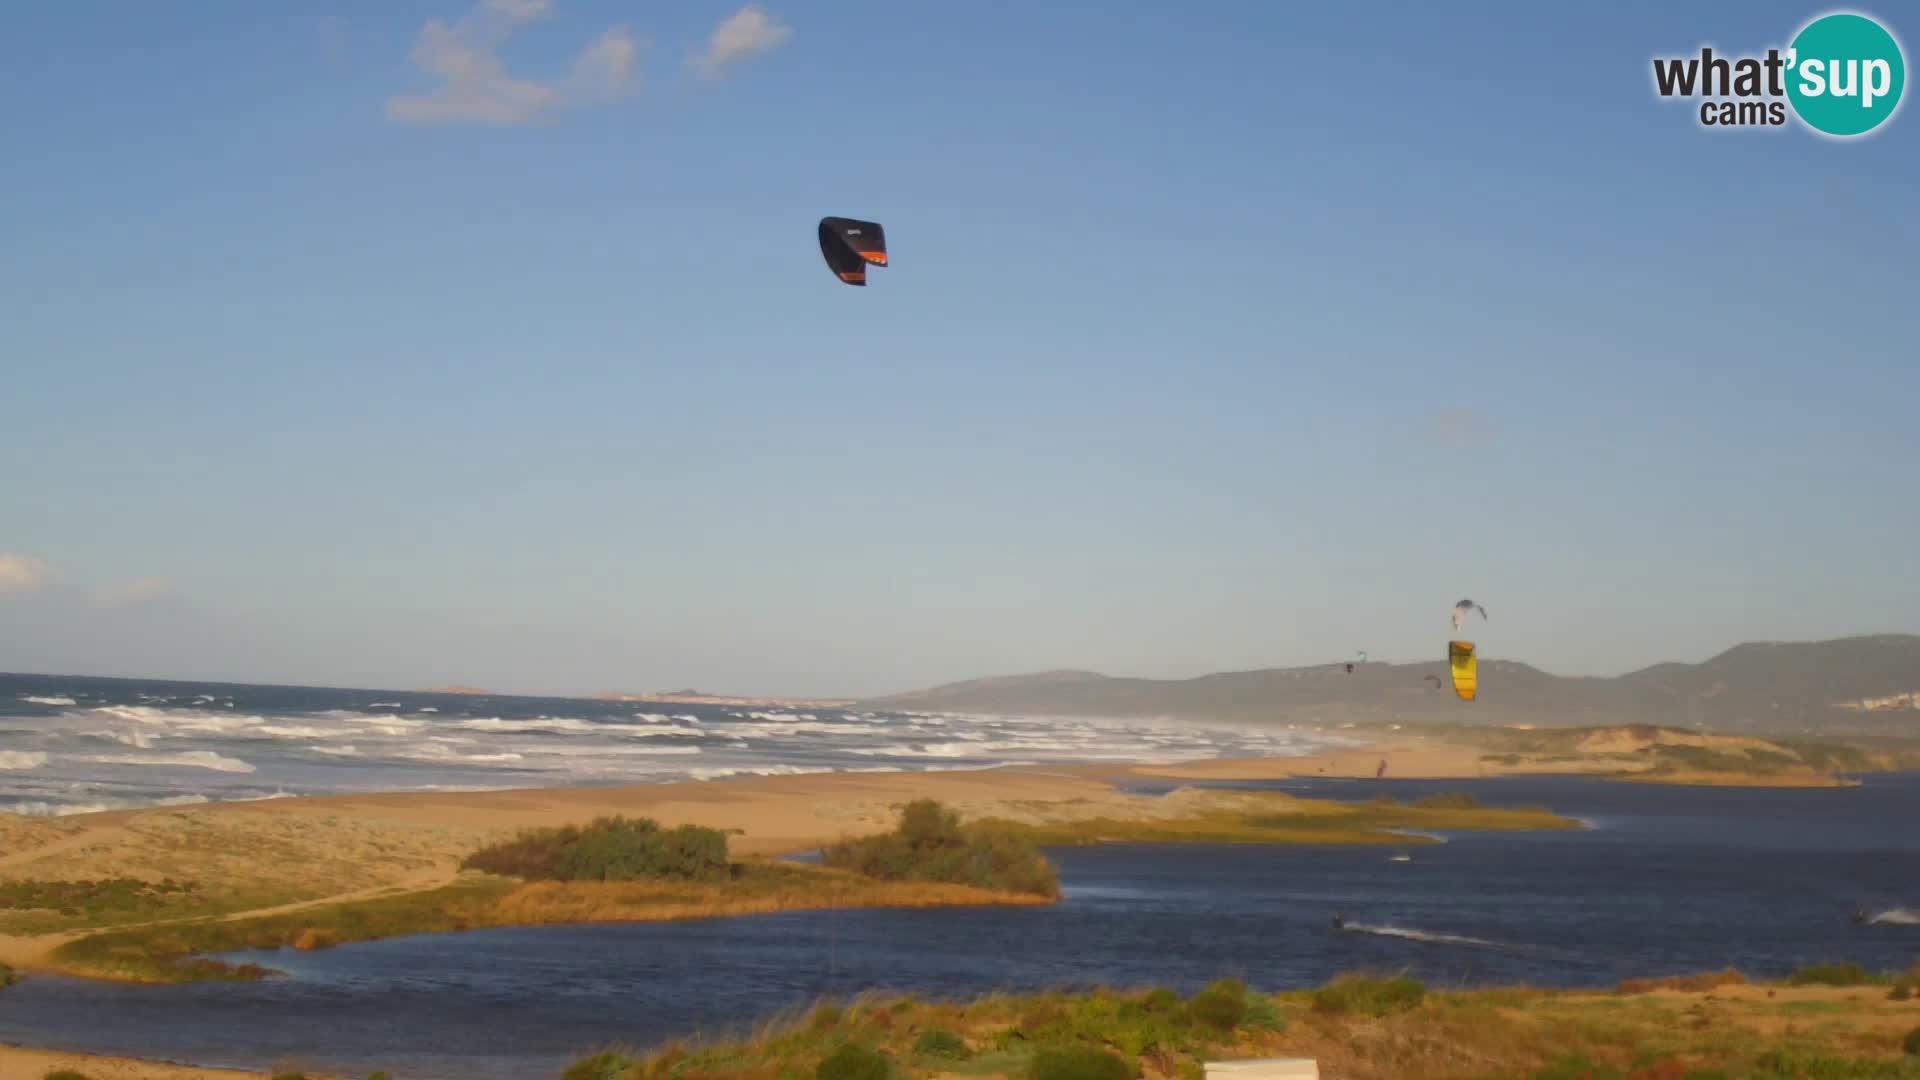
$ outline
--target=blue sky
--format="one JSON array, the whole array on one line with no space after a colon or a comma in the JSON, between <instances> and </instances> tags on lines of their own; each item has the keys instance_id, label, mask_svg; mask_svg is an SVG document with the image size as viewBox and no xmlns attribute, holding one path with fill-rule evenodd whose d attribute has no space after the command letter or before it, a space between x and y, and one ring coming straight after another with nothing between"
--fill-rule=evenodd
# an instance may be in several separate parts
<instances>
[{"instance_id":1,"label":"blue sky","mask_svg":"<svg viewBox=\"0 0 1920 1080\"><path fill-rule=\"evenodd\" d=\"M1061 665L1159 677L1344 658L1437 659L1461 595L1487 605L1482 650L1574 674L1705 657L1739 641L1920 630L1920 339L1916 122L1908 107L1868 139L1827 141L1802 128L1713 132L1651 90L1650 57L1780 46L1821 7L1768 4L1205 5L720 3L505 0L287 6L229 0L180 14L142 5L41 5L14 11L0 49L0 456L0 669L393 686L459 681L505 690L861 693ZM895 260L862 291L835 282L813 243L825 213L881 220Z\"/></svg>"}]
</instances>

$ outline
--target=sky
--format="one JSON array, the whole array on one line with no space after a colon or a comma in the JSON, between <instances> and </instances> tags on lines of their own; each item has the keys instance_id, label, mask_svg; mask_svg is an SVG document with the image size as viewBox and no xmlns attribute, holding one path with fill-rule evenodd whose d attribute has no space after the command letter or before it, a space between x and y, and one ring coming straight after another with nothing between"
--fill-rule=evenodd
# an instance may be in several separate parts
<instances>
[{"instance_id":1,"label":"sky","mask_svg":"<svg viewBox=\"0 0 1920 1080\"><path fill-rule=\"evenodd\" d=\"M1919 119L1908 106L1867 138L1827 140L1802 127L1709 131L1689 103L1655 97L1650 58L1780 47L1821 7L1787 4L1112 4L459 0L285 5L209 0L187 17L162 5L27 5L8 12L0 69L0 670L408 688L459 682L509 692L697 689L750 694L866 694L1060 666L1158 678L1349 659L1439 659L1456 599L1485 604L1481 652L1575 675L1709 657L1739 642L1920 631ZM831 277L814 241L823 214L882 222L893 260L857 290ZM1920 35L1911 11L1875 13L1898 34Z\"/></svg>"}]
</instances>

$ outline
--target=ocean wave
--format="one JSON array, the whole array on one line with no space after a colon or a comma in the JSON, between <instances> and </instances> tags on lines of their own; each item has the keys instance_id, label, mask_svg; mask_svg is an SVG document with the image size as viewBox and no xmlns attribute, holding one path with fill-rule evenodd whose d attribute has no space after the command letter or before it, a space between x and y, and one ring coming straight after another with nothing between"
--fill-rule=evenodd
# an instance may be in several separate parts
<instances>
[{"instance_id":1,"label":"ocean wave","mask_svg":"<svg viewBox=\"0 0 1920 1080\"><path fill-rule=\"evenodd\" d=\"M22 695L20 700L33 704L57 707L73 706L77 703L73 698L62 696L42 696Z\"/></svg>"},{"instance_id":2,"label":"ocean wave","mask_svg":"<svg viewBox=\"0 0 1920 1080\"><path fill-rule=\"evenodd\" d=\"M521 753L512 751L493 753L462 754L449 748L442 743L427 743L409 752L394 755L401 758L437 764L462 765L499 764L522 762L525 758Z\"/></svg>"},{"instance_id":3,"label":"ocean wave","mask_svg":"<svg viewBox=\"0 0 1920 1080\"><path fill-rule=\"evenodd\" d=\"M1870 916L1866 921L1872 925L1920 925L1920 910L1904 908L1893 908Z\"/></svg>"},{"instance_id":4,"label":"ocean wave","mask_svg":"<svg viewBox=\"0 0 1920 1080\"><path fill-rule=\"evenodd\" d=\"M133 730L124 733L109 731L101 731L89 733L90 737L138 749L152 749L154 737L151 733Z\"/></svg>"},{"instance_id":5,"label":"ocean wave","mask_svg":"<svg viewBox=\"0 0 1920 1080\"><path fill-rule=\"evenodd\" d=\"M47 753L35 751L0 751L0 770L15 771L34 769L46 764L48 757Z\"/></svg>"},{"instance_id":6,"label":"ocean wave","mask_svg":"<svg viewBox=\"0 0 1920 1080\"><path fill-rule=\"evenodd\" d=\"M107 799L83 802L58 802L46 800L16 800L0 803L0 811L27 816L49 817L159 806L173 806L202 804L210 801L205 795L192 794L144 799L140 798Z\"/></svg>"},{"instance_id":7,"label":"ocean wave","mask_svg":"<svg viewBox=\"0 0 1920 1080\"><path fill-rule=\"evenodd\" d=\"M836 772L835 768L824 766L801 766L777 764L776 765L697 768L687 770L687 775L694 780L705 781L743 775L766 776L812 775Z\"/></svg>"},{"instance_id":8,"label":"ocean wave","mask_svg":"<svg viewBox=\"0 0 1920 1080\"><path fill-rule=\"evenodd\" d=\"M94 764L118 766L187 767L234 773L253 773L257 768L248 762L211 751L198 750L164 754L136 755L100 755L76 759Z\"/></svg>"},{"instance_id":9,"label":"ocean wave","mask_svg":"<svg viewBox=\"0 0 1920 1080\"><path fill-rule=\"evenodd\" d=\"M361 756L359 751L353 744L337 746L324 746L312 745L305 747L307 751L323 755L335 757L356 757Z\"/></svg>"},{"instance_id":10,"label":"ocean wave","mask_svg":"<svg viewBox=\"0 0 1920 1080\"><path fill-rule=\"evenodd\" d=\"M461 721L450 726L462 729L498 734L550 733L555 734L584 734L594 732L602 726L581 719L544 717L528 720L513 720L489 717Z\"/></svg>"}]
</instances>

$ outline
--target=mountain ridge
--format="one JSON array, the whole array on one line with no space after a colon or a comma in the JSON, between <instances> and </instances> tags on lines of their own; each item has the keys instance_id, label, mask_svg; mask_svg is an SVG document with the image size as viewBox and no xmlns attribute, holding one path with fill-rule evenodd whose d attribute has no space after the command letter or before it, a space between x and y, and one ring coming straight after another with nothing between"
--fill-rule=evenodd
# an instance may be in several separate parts
<instances>
[{"instance_id":1,"label":"mountain ridge","mask_svg":"<svg viewBox=\"0 0 1920 1080\"><path fill-rule=\"evenodd\" d=\"M1744 641L1698 663L1667 660L1614 676L1561 676L1513 659L1481 659L1479 700L1462 703L1448 690L1435 690L1428 673L1446 679L1446 660L1397 664L1366 662L1347 674L1344 663L1212 673L1184 679L1149 679L1066 669L966 680L857 702L868 708L1045 715L1196 718L1275 722L1427 725L1504 723L1552 726L1647 723L1751 733L1840 733L1920 736L1920 634L1871 634L1808 642Z\"/></svg>"}]
</instances>

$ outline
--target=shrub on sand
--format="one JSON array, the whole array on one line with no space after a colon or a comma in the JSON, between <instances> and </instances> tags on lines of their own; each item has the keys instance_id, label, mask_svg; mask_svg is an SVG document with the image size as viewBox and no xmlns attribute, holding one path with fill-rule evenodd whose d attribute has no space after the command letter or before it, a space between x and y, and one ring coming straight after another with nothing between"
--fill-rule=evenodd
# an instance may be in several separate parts
<instances>
[{"instance_id":1,"label":"shrub on sand","mask_svg":"<svg viewBox=\"0 0 1920 1080\"><path fill-rule=\"evenodd\" d=\"M1807 965L1797 970L1788 978L1789 984L1797 986L1816 985L1838 987L1850 987L1863 985L1872 981L1871 977L1855 962Z\"/></svg>"},{"instance_id":2,"label":"shrub on sand","mask_svg":"<svg viewBox=\"0 0 1920 1080\"><path fill-rule=\"evenodd\" d=\"M1190 1013L1200 1023L1222 1032L1233 1032L1247 1016L1247 988L1237 980L1223 979L1212 984L1198 993L1189 1004Z\"/></svg>"},{"instance_id":3,"label":"shrub on sand","mask_svg":"<svg viewBox=\"0 0 1920 1080\"><path fill-rule=\"evenodd\" d=\"M891 1064L887 1056L875 1049L856 1043L847 1043L821 1061L815 1072L816 1080L888 1080L891 1074Z\"/></svg>"},{"instance_id":4,"label":"shrub on sand","mask_svg":"<svg viewBox=\"0 0 1920 1080\"><path fill-rule=\"evenodd\" d=\"M1313 1008L1318 1012L1338 1014L1346 1013L1379 1017L1412 1009L1421 1004L1425 994L1425 984L1407 977L1381 978L1362 976L1343 976L1316 990L1313 996Z\"/></svg>"},{"instance_id":5,"label":"shrub on sand","mask_svg":"<svg viewBox=\"0 0 1920 1080\"><path fill-rule=\"evenodd\" d=\"M1043 1047L1033 1055L1028 1072L1028 1080L1133 1080L1138 1070L1110 1051L1090 1046Z\"/></svg>"},{"instance_id":6,"label":"shrub on sand","mask_svg":"<svg viewBox=\"0 0 1920 1080\"><path fill-rule=\"evenodd\" d=\"M936 1028L922 1032L916 1039L913 1049L915 1054L926 1056L962 1060L968 1056L968 1050L964 1041L957 1034Z\"/></svg>"}]
</instances>

